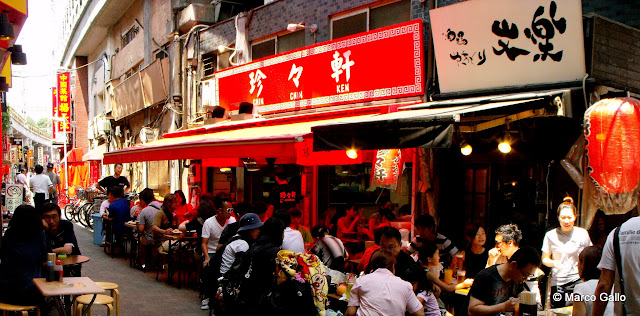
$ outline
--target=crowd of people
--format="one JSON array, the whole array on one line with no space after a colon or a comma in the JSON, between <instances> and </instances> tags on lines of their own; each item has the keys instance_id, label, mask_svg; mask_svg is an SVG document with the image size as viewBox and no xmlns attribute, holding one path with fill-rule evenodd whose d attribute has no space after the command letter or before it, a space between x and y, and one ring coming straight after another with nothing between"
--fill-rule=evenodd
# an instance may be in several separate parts
<instances>
[{"instance_id":1,"label":"crowd of people","mask_svg":"<svg viewBox=\"0 0 640 316\"><path fill-rule=\"evenodd\" d=\"M446 315L453 310L459 315L498 315L516 311L519 292L528 291L535 295L538 309L572 306L575 315L612 315L614 303L600 300L593 302L573 298L612 293L616 272L625 278L619 289L628 296L624 307L630 316L640 311L638 300L637 229L640 219L634 217L603 239L604 248L593 244L589 231L575 226L576 208L571 198L566 198L557 209L558 227L546 232L540 250L520 246L524 236L516 224L504 224L491 231L479 224L469 227L466 233L467 244L460 248L439 231L436 220L428 214L418 216L411 222L417 235L409 241L391 223L398 219L407 220L406 207L397 217L391 204L385 203L368 220L361 215L357 205L349 205L335 216L310 229L305 227L295 191L280 173L276 178L278 184L267 203L235 203L225 194L203 194L195 207L188 203L182 191L166 194L160 202L148 187L138 194L139 202L134 206L124 196L130 183L120 175L121 164L115 174L100 181L97 187L107 193L102 216L111 219L111 229L116 240L133 232L124 224L135 218L140 236L142 266L152 264L152 253L162 251L164 236L177 230L198 235L194 257L202 262L201 285L201 309L214 308L216 315L247 315L298 312L302 310L319 311L327 298L314 285L331 282L325 277L356 270L363 271L350 290L346 315ZM0 251L0 301L17 304L42 304L43 299L36 291L30 279L41 276L46 253L80 254L72 223L62 219L50 177L31 177L37 207L24 205L17 208L10 221ZM292 265L315 271L324 281L307 282L292 270L290 257L305 253ZM467 288L469 293L462 302L452 293ZM80 268L69 267L64 273L71 276L80 275ZM353 243L361 245L363 240L373 240L373 245L349 247ZM448 279L457 271L463 277L452 283ZM543 285L544 268L547 272L548 289ZM352 258L360 260L357 267L347 261ZM487 244L489 237L494 236L494 248ZM42 166L36 166L36 174L42 174Z\"/></svg>"}]
</instances>

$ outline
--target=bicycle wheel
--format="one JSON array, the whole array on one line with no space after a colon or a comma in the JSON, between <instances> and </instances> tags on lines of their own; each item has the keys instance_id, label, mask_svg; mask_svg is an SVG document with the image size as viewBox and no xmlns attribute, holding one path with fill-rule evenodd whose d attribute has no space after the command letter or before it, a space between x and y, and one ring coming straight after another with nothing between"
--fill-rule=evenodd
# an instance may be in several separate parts
<instances>
[{"instance_id":1,"label":"bicycle wheel","mask_svg":"<svg viewBox=\"0 0 640 316\"><path fill-rule=\"evenodd\" d=\"M95 211L95 206L94 204L90 204L90 207L86 210L86 214L85 218L88 228L94 229L93 228L93 220L92 215L97 213Z\"/></svg>"},{"instance_id":2,"label":"bicycle wheel","mask_svg":"<svg viewBox=\"0 0 640 316\"><path fill-rule=\"evenodd\" d=\"M85 227L89 227L89 225L87 222L87 214L89 209L91 208L92 204L88 202L84 203L79 209L78 214L79 223Z\"/></svg>"},{"instance_id":3,"label":"bicycle wheel","mask_svg":"<svg viewBox=\"0 0 640 316\"><path fill-rule=\"evenodd\" d=\"M74 208L72 203L64 206L63 211L64 209L65 218L70 221L73 221L74 219Z\"/></svg>"}]
</instances>

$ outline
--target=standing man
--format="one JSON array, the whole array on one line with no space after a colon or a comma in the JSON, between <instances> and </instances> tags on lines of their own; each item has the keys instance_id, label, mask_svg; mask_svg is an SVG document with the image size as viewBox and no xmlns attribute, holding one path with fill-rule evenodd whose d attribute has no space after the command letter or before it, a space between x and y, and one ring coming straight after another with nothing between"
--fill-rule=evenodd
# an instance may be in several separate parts
<instances>
[{"instance_id":1,"label":"standing man","mask_svg":"<svg viewBox=\"0 0 640 316\"><path fill-rule=\"evenodd\" d=\"M298 190L293 186L289 184L286 175L284 168L278 167L275 171L275 180L277 184L272 190L269 195L270 204L273 206L273 210L276 211L280 209L288 210L296 206L300 198L300 194Z\"/></svg>"},{"instance_id":2,"label":"standing man","mask_svg":"<svg viewBox=\"0 0 640 316\"><path fill-rule=\"evenodd\" d=\"M23 186L23 202L27 202L26 196L26 192L29 187L26 175L26 171L21 165L19 171L19 172L16 176L16 184L22 184Z\"/></svg>"},{"instance_id":3,"label":"standing man","mask_svg":"<svg viewBox=\"0 0 640 316\"><path fill-rule=\"evenodd\" d=\"M99 181L95 186L97 189L106 194L108 194L111 187L116 186L121 186L126 193L129 190L130 184L127 178L121 175L123 168L123 164L117 163L114 167L114 176L108 176Z\"/></svg>"},{"instance_id":4,"label":"standing man","mask_svg":"<svg viewBox=\"0 0 640 316\"><path fill-rule=\"evenodd\" d=\"M513 312L519 303L518 294L524 290L523 283L528 277L533 276L542 261L539 254L534 248L528 247L523 247L514 253L505 264L495 265L481 271L475 279L469 293L469 302L468 313L470 316L485 315L498 315L504 312Z\"/></svg>"},{"instance_id":5,"label":"standing man","mask_svg":"<svg viewBox=\"0 0 640 316\"><path fill-rule=\"evenodd\" d=\"M31 190L34 194L34 205L37 210L41 210L40 209L49 198L49 194L53 189L53 185L49 177L43 174L44 167L40 165L36 165L35 169L36 175L31 177L29 183Z\"/></svg>"},{"instance_id":6,"label":"standing man","mask_svg":"<svg viewBox=\"0 0 640 316\"><path fill-rule=\"evenodd\" d=\"M47 165L47 170L44 174L48 176L51 181L53 185L53 192L51 192L49 199L51 202L57 204L58 200L58 193L61 189L61 181L59 176L55 173L54 168L54 164L50 162Z\"/></svg>"},{"instance_id":7,"label":"standing man","mask_svg":"<svg viewBox=\"0 0 640 316\"><path fill-rule=\"evenodd\" d=\"M624 302L617 301L613 298L617 315L621 314L619 308L621 303L626 311L626 315L640 315L640 284L638 276L640 276L640 244L637 242L640 237L640 217L636 216L628 220L621 225L619 231L615 229L609 234L605 243L601 259L598 267L601 271L600 279L596 288L595 295L596 299L593 304L593 316L599 316L603 315L608 302L601 299L608 296L616 279L616 270L623 281L623 287L620 292L627 296ZM616 253L616 248L618 248L620 261ZM616 239L616 232L619 232Z\"/></svg>"}]
</instances>

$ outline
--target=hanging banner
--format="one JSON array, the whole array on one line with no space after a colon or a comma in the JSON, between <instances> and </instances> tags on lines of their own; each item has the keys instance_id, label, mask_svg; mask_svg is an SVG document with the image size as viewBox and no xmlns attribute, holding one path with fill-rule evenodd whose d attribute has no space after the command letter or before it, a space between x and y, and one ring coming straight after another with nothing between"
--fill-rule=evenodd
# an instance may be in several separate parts
<instances>
[{"instance_id":1,"label":"hanging banner","mask_svg":"<svg viewBox=\"0 0 640 316\"><path fill-rule=\"evenodd\" d=\"M70 104L69 77L69 73L58 73L57 76L57 91L58 96L57 100L58 108L58 113L57 117L62 118L66 121L63 122L58 122L58 131L63 132L69 132L70 112L71 114Z\"/></svg>"},{"instance_id":2,"label":"hanging banner","mask_svg":"<svg viewBox=\"0 0 640 316\"><path fill-rule=\"evenodd\" d=\"M586 141L585 148L587 156L587 172L595 187L594 198L597 206L608 214L624 214L636 205L636 195L640 181L640 101L633 98L614 98L601 100L588 109L585 113L585 135Z\"/></svg>"},{"instance_id":3,"label":"hanging banner","mask_svg":"<svg viewBox=\"0 0 640 316\"><path fill-rule=\"evenodd\" d=\"M371 185L375 187L383 187L388 189L395 190L402 173L402 163L401 150L399 149L376 150L375 161L373 164L371 176Z\"/></svg>"},{"instance_id":4,"label":"hanging banner","mask_svg":"<svg viewBox=\"0 0 640 316\"><path fill-rule=\"evenodd\" d=\"M57 88L53 87L52 90L52 117L56 118L59 117L58 113L57 92ZM55 122L52 125L52 139L56 140L56 132L58 124L59 123Z\"/></svg>"},{"instance_id":5,"label":"hanging banner","mask_svg":"<svg viewBox=\"0 0 640 316\"><path fill-rule=\"evenodd\" d=\"M241 102L248 102L258 107L258 112L262 114L291 111L342 104L419 95L423 94L424 79L423 24L422 20L415 20L354 35L257 60L240 66L226 69L215 73L215 92L216 104L235 114Z\"/></svg>"},{"instance_id":6,"label":"hanging banner","mask_svg":"<svg viewBox=\"0 0 640 316\"><path fill-rule=\"evenodd\" d=\"M509 1L505 0L486 0L482 1L465 1L430 10L431 27L440 89L442 93L466 91L535 84L574 81L582 79L586 73L582 19L582 2L577 0L550 1L546 0Z\"/></svg>"}]
</instances>

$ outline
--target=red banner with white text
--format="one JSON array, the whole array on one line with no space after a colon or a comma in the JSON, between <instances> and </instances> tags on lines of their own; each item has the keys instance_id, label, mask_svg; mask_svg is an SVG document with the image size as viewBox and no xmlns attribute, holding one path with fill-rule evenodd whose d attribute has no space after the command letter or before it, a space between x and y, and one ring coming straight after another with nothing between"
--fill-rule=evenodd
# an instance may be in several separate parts
<instances>
[{"instance_id":1,"label":"red banner with white text","mask_svg":"<svg viewBox=\"0 0 640 316\"><path fill-rule=\"evenodd\" d=\"M264 114L306 109L342 104L419 95L424 94L424 65L422 20L415 20L354 35L257 60L250 63L216 72L215 98L216 104L236 114L240 102L249 102L258 107L258 112Z\"/></svg>"},{"instance_id":2,"label":"red banner with white text","mask_svg":"<svg viewBox=\"0 0 640 316\"><path fill-rule=\"evenodd\" d=\"M62 118L66 121L62 122L58 122L58 131L63 132L69 131L70 114L71 112L70 105L71 97L69 88L70 74L68 73L57 73L57 84L58 106L58 113L57 117Z\"/></svg>"}]
</instances>

